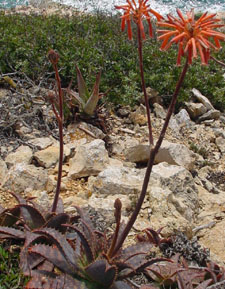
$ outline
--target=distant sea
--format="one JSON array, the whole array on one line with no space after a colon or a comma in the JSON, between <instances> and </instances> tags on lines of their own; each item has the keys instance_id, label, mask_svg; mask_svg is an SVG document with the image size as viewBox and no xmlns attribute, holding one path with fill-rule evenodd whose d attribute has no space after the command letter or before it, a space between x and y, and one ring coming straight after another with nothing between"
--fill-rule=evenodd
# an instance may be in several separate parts
<instances>
[{"instance_id":1,"label":"distant sea","mask_svg":"<svg viewBox=\"0 0 225 289\"><path fill-rule=\"evenodd\" d=\"M225 11L225 0L149 0L152 9L154 9L164 15L170 12L174 12L177 7L184 11L190 10L191 8L195 8L196 11L207 11L211 12ZM109 12L114 11L114 5L122 5L127 2L124 0L55 0L53 1L68 5L73 6L79 10L86 11L100 10L109 11ZM37 5L42 4L42 8L46 0L4 0L0 0L0 8L9 8L14 7L20 5L28 5L30 1L31 1Z\"/></svg>"}]
</instances>

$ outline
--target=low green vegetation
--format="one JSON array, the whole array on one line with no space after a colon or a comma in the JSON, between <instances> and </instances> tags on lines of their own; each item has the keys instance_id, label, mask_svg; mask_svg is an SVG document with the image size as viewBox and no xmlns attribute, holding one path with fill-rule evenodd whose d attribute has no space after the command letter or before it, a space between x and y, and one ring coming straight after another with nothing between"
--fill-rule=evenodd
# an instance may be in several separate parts
<instances>
[{"instance_id":1,"label":"low green vegetation","mask_svg":"<svg viewBox=\"0 0 225 289\"><path fill-rule=\"evenodd\" d=\"M48 16L6 15L3 11L0 15L0 73L4 74L17 71L26 75L37 83L41 81L46 84L49 77L54 77L52 68L47 59L46 54L50 48L55 49L60 55L60 73L63 87L67 86L72 78L74 78L73 85L76 86L76 64L81 68L81 72L88 81L87 85L92 85L95 81L95 72L101 69L102 73L100 88L101 92L109 91L104 98L116 104L135 104L141 94L141 83L139 73L138 59L136 43L136 39L129 41L126 34L120 31L120 20L118 16L109 16L100 13L96 15L78 15L71 17L60 17L56 15ZM176 47L165 54L159 50L159 43L154 39L148 39L143 47L143 57L146 86L150 86L158 91L163 97L165 106L169 103L177 81L181 68L176 66ZM191 65L188 72L179 96L177 107L190 97L190 90L194 87L198 89L210 99L216 108L225 110L225 85L223 75L223 68L211 60L210 66ZM225 44L222 42L223 48L215 57L221 61L225 60Z\"/></svg>"},{"instance_id":2,"label":"low green vegetation","mask_svg":"<svg viewBox=\"0 0 225 289\"><path fill-rule=\"evenodd\" d=\"M5 249L9 246L5 243L4 245L0 243L0 289L8 289L8 288L12 289L16 288L17 289L23 288L26 283L28 279L23 276L19 267L19 248L17 249L11 247L11 250L7 250Z\"/></svg>"}]
</instances>

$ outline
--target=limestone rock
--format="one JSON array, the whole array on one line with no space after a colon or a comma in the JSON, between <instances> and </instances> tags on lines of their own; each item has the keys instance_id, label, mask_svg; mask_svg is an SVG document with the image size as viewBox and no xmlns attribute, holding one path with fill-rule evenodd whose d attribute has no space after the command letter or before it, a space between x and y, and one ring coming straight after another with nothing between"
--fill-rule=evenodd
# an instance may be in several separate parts
<instances>
[{"instance_id":1,"label":"limestone rock","mask_svg":"<svg viewBox=\"0 0 225 289\"><path fill-rule=\"evenodd\" d=\"M105 145L104 141L98 139L86 144L82 145L77 148L75 156L71 159L70 160L69 165L70 163L69 177L73 178L73 179L94 175L96 175L106 168L109 162L109 159L107 150L105 149Z\"/></svg>"},{"instance_id":2,"label":"limestone rock","mask_svg":"<svg viewBox=\"0 0 225 289\"><path fill-rule=\"evenodd\" d=\"M41 138L36 138L29 140L28 139L28 143L34 146L40 150L42 150L52 145L53 143L53 138L47 137L39 137Z\"/></svg>"},{"instance_id":3,"label":"limestone rock","mask_svg":"<svg viewBox=\"0 0 225 289\"><path fill-rule=\"evenodd\" d=\"M123 195L134 195L140 192L144 176L144 171L126 167L111 167L109 166L95 177L90 177L88 180L88 184L89 188L94 194L98 194L102 196L114 195L118 194Z\"/></svg>"},{"instance_id":4,"label":"limestone rock","mask_svg":"<svg viewBox=\"0 0 225 289\"><path fill-rule=\"evenodd\" d=\"M175 117L172 116L169 122L168 128L169 127L173 132L173 133L177 135L178 133L179 135L180 127L180 126L177 121Z\"/></svg>"},{"instance_id":5,"label":"limestone rock","mask_svg":"<svg viewBox=\"0 0 225 289\"><path fill-rule=\"evenodd\" d=\"M6 178L7 172L8 172L6 163L1 159L1 156L0 159L0 184L2 184L4 180L5 176Z\"/></svg>"},{"instance_id":6,"label":"limestone rock","mask_svg":"<svg viewBox=\"0 0 225 289\"><path fill-rule=\"evenodd\" d=\"M187 169L192 169L194 164L194 160L192 156L192 153L185 145L181 144L177 144L166 141L163 141L163 142L155 158L155 163L167 162L169 164L179 165L184 167Z\"/></svg>"},{"instance_id":7,"label":"limestone rock","mask_svg":"<svg viewBox=\"0 0 225 289\"><path fill-rule=\"evenodd\" d=\"M198 120L200 122L208 120L216 120L220 118L220 113L221 115L220 111L213 109L208 111L207 112L199 117Z\"/></svg>"},{"instance_id":8,"label":"limestone rock","mask_svg":"<svg viewBox=\"0 0 225 289\"><path fill-rule=\"evenodd\" d=\"M190 117L188 113L185 109L181 109L180 112L175 115L175 118L179 126L187 126L185 127L189 126L189 125L191 121Z\"/></svg>"},{"instance_id":9,"label":"limestone rock","mask_svg":"<svg viewBox=\"0 0 225 289\"><path fill-rule=\"evenodd\" d=\"M78 127L85 129L88 131L89 131L98 139L104 139L105 135L106 136L100 129L96 127L91 124L90 124L83 122L81 123L80 123Z\"/></svg>"},{"instance_id":10,"label":"limestone rock","mask_svg":"<svg viewBox=\"0 0 225 289\"><path fill-rule=\"evenodd\" d=\"M189 103L185 103L187 110L190 116L193 120L196 120L197 118L205 113L206 113L207 109L206 106L205 106L201 103L197 103L187 102Z\"/></svg>"},{"instance_id":11,"label":"limestone rock","mask_svg":"<svg viewBox=\"0 0 225 289\"><path fill-rule=\"evenodd\" d=\"M88 204L93 207L97 210L105 210L110 211L113 215L114 209L115 211L114 204L115 201L118 197L122 203L122 211L125 212L127 208L130 208L131 204L131 200L129 197L129 195L120 195L122 194L111 195L104 197L96 196L94 193L89 199Z\"/></svg>"},{"instance_id":12,"label":"limestone rock","mask_svg":"<svg viewBox=\"0 0 225 289\"><path fill-rule=\"evenodd\" d=\"M199 102L200 102L206 107L207 111L209 110L213 110L214 108L211 103L208 99L208 98L203 95L202 95L200 91L194 88L193 87L192 92Z\"/></svg>"},{"instance_id":13,"label":"limestone rock","mask_svg":"<svg viewBox=\"0 0 225 289\"><path fill-rule=\"evenodd\" d=\"M35 158L39 165L45 168L49 168L53 166L58 162L59 156L59 146L54 145L52 146L46 148L46 149L39 151L34 154L34 158ZM64 158L70 155L70 149L65 146L64 147Z\"/></svg>"},{"instance_id":14,"label":"limestone rock","mask_svg":"<svg viewBox=\"0 0 225 289\"><path fill-rule=\"evenodd\" d=\"M150 152L150 147L148 143L146 144L139 144L135 146L129 148L124 151L124 153L126 160L127 161L135 163L147 163L149 158Z\"/></svg>"},{"instance_id":15,"label":"limestone rock","mask_svg":"<svg viewBox=\"0 0 225 289\"><path fill-rule=\"evenodd\" d=\"M112 152L113 154L119 156L117 155L125 154L125 151L128 149L136 146L139 145L139 141L133 137L127 136L122 137L118 136L110 136L110 141L112 149Z\"/></svg>"},{"instance_id":16,"label":"limestone rock","mask_svg":"<svg viewBox=\"0 0 225 289\"><path fill-rule=\"evenodd\" d=\"M18 163L10 169L6 177L5 178L3 185L2 184L3 189L10 190L19 193L23 192L28 189L33 190L38 190L40 191L45 190L46 185L48 177L47 176L47 171L42 168L33 166L34 165L27 165L24 163Z\"/></svg>"},{"instance_id":17,"label":"limestone rock","mask_svg":"<svg viewBox=\"0 0 225 289\"><path fill-rule=\"evenodd\" d=\"M147 122L147 118L146 107L145 106L141 104L135 112L131 112L130 115L130 117L133 123L136 124L142 125L146 125L148 121Z\"/></svg>"},{"instance_id":18,"label":"limestone rock","mask_svg":"<svg viewBox=\"0 0 225 289\"><path fill-rule=\"evenodd\" d=\"M216 144L218 147L221 153L225 153L225 138L221 136L219 137L217 137L216 140Z\"/></svg>"},{"instance_id":19,"label":"limestone rock","mask_svg":"<svg viewBox=\"0 0 225 289\"><path fill-rule=\"evenodd\" d=\"M163 119L167 118L166 117L166 115L167 113L161 105L157 103L154 103L154 112L156 116L157 117Z\"/></svg>"},{"instance_id":20,"label":"limestone rock","mask_svg":"<svg viewBox=\"0 0 225 289\"><path fill-rule=\"evenodd\" d=\"M26 146L20 146L15 152L11 153L6 157L5 161L8 166L12 166L17 164L20 163L30 164L32 159L33 153L30 147Z\"/></svg>"},{"instance_id":21,"label":"limestone rock","mask_svg":"<svg viewBox=\"0 0 225 289\"><path fill-rule=\"evenodd\" d=\"M216 225L205 232L204 236L203 236L199 238L199 242L203 247L211 249L210 250L210 254L213 259L217 262L221 263L221 265L225 266L225 249L224 251L225 245L225 229L224 231L225 225L225 219L222 220L222 221L216 224Z\"/></svg>"}]
</instances>

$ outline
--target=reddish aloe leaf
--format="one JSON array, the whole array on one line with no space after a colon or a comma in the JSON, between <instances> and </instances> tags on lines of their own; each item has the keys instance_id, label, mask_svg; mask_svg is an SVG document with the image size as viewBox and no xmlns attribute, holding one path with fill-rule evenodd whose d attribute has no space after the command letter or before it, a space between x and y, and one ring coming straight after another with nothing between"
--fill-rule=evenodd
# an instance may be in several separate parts
<instances>
[{"instance_id":1,"label":"reddish aloe leaf","mask_svg":"<svg viewBox=\"0 0 225 289\"><path fill-rule=\"evenodd\" d=\"M17 206L13 207L15 208L7 209L5 211L4 210L0 216L0 225L3 226L11 227L12 226L19 220L20 214L20 208Z\"/></svg>"},{"instance_id":2,"label":"reddish aloe leaf","mask_svg":"<svg viewBox=\"0 0 225 289\"><path fill-rule=\"evenodd\" d=\"M37 244L29 248L29 253L34 253L39 255L44 258L50 262L55 266L61 270L61 271L71 275L73 274L77 274L77 273L70 263L67 261L58 249L50 246L41 244Z\"/></svg>"},{"instance_id":3,"label":"reddish aloe leaf","mask_svg":"<svg viewBox=\"0 0 225 289\"><path fill-rule=\"evenodd\" d=\"M133 256L137 254L142 254L142 260L143 258L143 254L147 254L151 252L150 251L153 245L151 243L147 242L142 242L138 243L135 243L137 244L128 247L122 250L122 251L119 256L119 258L124 260L128 260Z\"/></svg>"},{"instance_id":4,"label":"reddish aloe leaf","mask_svg":"<svg viewBox=\"0 0 225 289\"><path fill-rule=\"evenodd\" d=\"M112 265L111 265L106 261L108 260L96 260L98 261L94 261L92 264L85 268L85 271L92 280L101 285L107 288L111 286L116 278L117 274L117 270L116 266Z\"/></svg>"},{"instance_id":5,"label":"reddish aloe leaf","mask_svg":"<svg viewBox=\"0 0 225 289\"><path fill-rule=\"evenodd\" d=\"M66 231L66 227L61 225L69 222L69 215L68 215L65 213L60 213L62 214L53 215L44 225L44 227L54 228L55 229L61 232L61 233L65 233Z\"/></svg>"},{"instance_id":6,"label":"reddish aloe leaf","mask_svg":"<svg viewBox=\"0 0 225 289\"><path fill-rule=\"evenodd\" d=\"M87 102L84 107L84 112L89 115L93 115L95 110L100 97L99 94L99 88L101 73L100 71L96 77L96 80L93 88L92 93L90 97L87 101Z\"/></svg>"},{"instance_id":7,"label":"reddish aloe leaf","mask_svg":"<svg viewBox=\"0 0 225 289\"><path fill-rule=\"evenodd\" d=\"M158 289L160 288L156 285L152 285L151 284L147 285L143 285L139 288L142 289Z\"/></svg>"},{"instance_id":8,"label":"reddish aloe leaf","mask_svg":"<svg viewBox=\"0 0 225 289\"><path fill-rule=\"evenodd\" d=\"M23 205L19 205L19 207L21 210L21 214L23 218L25 223L31 230L35 229L40 228L44 225L45 221L45 220L41 213L35 208L31 206L26 204L21 204Z\"/></svg>"},{"instance_id":9,"label":"reddish aloe leaf","mask_svg":"<svg viewBox=\"0 0 225 289\"><path fill-rule=\"evenodd\" d=\"M42 263L44 260L44 258L38 255L30 254L28 254L28 250L27 248L23 248L20 253L20 268L25 276L31 276L31 274L32 270Z\"/></svg>"},{"instance_id":10,"label":"reddish aloe leaf","mask_svg":"<svg viewBox=\"0 0 225 289\"><path fill-rule=\"evenodd\" d=\"M74 289L72 288L81 289L88 289L84 283L76 279L74 279L68 275L62 275L52 274L50 275L46 272L41 272L40 274L36 274L28 283L25 288L26 289ZM52 276L56 275L55 276L55 277Z\"/></svg>"},{"instance_id":11,"label":"reddish aloe leaf","mask_svg":"<svg viewBox=\"0 0 225 289\"><path fill-rule=\"evenodd\" d=\"M2 227L1 225L0 230L0 239L1 237L17 239L21 239L21 240L25 238L25 233L22 231L17 229L6 227Z\"/></svg>"},{"instance_id":12,"label":"reddish aloe leaf","mask_svg":"<svg viewBox=\"0 0 225 289\"><path fill-rule=\"evenodd\" d=\"M94 231L94 227L90 218L89 215L84 212L80 207L76 206L75 207L81 219Z\"/></svg>"},{"instance_id":13,"label":"reddish aloe leaf","mask_svg":"<svg viewBox=\"0 0 225 289\"><path fill-rule=\"evenodd\" d=\"M114 282L114 284L109 288L112 289L133 289L131 286L126 283L122 281L118 281Z\"/></svg>"},{"instance_id":14,"label":"reddish aloe leaf","mask_svg":"<svg viewBox=\"0 0 225 289\"><path fill-rule=\"evenodd\" d=\"M86 237L80 229L75 226L67 224L65 226L74 230L75 230L75 231L78 235L81 241L81 243L84 249L86 257L89 263L93 262L94 260L94 254L92 250L92 245L90 245L90 244Z\"/></svg>"},{"instance_id":15,"label":"reddish aloe leaf","mask_svg":"<svg viewBox=\"0 0 225 289\"><path fill-rule=\"evenodd\" d=\"M70 264L74 266L75 270L77 268L76 263L78 257L75 253L66 239L64 235L52 228L44 228L40 230L35 230L34 232L41 235L45 236L53 242L58 248L65 258Z\"/></svg>"}]
</instances>

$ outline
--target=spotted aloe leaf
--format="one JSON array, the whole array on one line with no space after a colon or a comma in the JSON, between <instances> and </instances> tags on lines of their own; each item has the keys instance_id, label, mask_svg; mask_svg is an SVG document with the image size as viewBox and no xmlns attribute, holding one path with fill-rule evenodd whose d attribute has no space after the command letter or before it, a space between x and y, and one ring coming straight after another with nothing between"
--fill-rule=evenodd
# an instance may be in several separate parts
<instances>
[{"instance_id":1,"label":"spotted aloe leaf","mask_svg":"<svg viewBox=\"0 0 225 289\"><path fill-rule=\"evenodd\" d=\"M98 284L103 286L107 288L111 286L116 278L117 276L117 267L114 265L110 265L107 260L102 260L97 260L85 268L85 271L90 278Z\"/></svg>"},{"instance_id":2,"label":"spotted aloe leaf","mask_svg":"<svg viewBox=\"0 0 225 289\"><path fill-rule=\"evenodd\" d=\"M53 265L58 267L62 272L66 272L68 274L72 275L76 273L73 267L73 266L70 265L63 255L62 255L57 247L53 247L48 245L40 244L38 244L33 246L29 249L29 253L33 253L38 254L38 255L43 257L53 264ZM32 254L31 254L31 256L36 256Z\"/></svg>"},{"instance_id":3,"label":"spotted aloe leaf","mask_svg":"<svg viewBox=\"0 0 225 289\"><path fill-rule=\"evenodd\" d=\"M132 287L125 282L123 281L118 281L114 282L114 284L109 288L112 289L133 289Z\"/></svg>"},{"instance_id":4,"label":"spotted aloe leaf","mask_svg":"<svg viewBox=\"0 0 225 289\"><path fill-rule=\"evenodd\" d=\"M66 227L61 225L69 222L69 215L65 213L61 213L57 215L53 215L44 225L44 227L54 228L55 229L61 232L61 233L65 233L66 231Z\"/></svg>"},{"instance_id":5,"label":"spotted aloe leaf","mask_svg":"<svg viewBox=\"0 0 225 289\"><path fill-rule=\"evenodd\" d=\"M52 228L43 228L43 229L33 231L37 234L37 238L41 237L39 236L41 235L46 237L53 242L54 246L55 244L59 250L63 255L66 260L73 266L75 271L79 271L78 267L77 266L77 261L78 257L75 253L75 252L66 239L65 236L56 230Z\"/></svg>"},{"instance_id":6,"label":"spotted aloe leaf","mask_svg":"<svg viewBox=\"0 0 225 289\"><path fill-rule=\"evenodd\" d=\"M37 272L36 274L28 283L25 288L26 289L70 289L74 288L79 289L88 289L84 283L71 277L68 275L61 274L61 275L54 273L49 274L49 272L42 271L38 274Z\"/></svg>"},{"instance_id":7,"label":"spotted aloe leaf","mask_svg":"<svg viewBox=\"0 0 225 289\"><path fill-rule=\"evenodd\" d=\"M94 258L94 253L92 249L93 247L93 245L90 240L88 240L83 232L77 227L73 225L66 224L66 227L74 230L78 235L80 239L85 252L86 257L88 262L93 262Z\"/></svg>"},{"instance_id":8,"label":"spotted aloe leaf","mask_svg":"<svg viewBox=\"0 0 225 289\"><path fill-rule=\"evenodd\" d=\"M0 239L10 238L15 239L20 239L20 240L24 239L25 235L24 232L18 229L11 228L9 227L5 227L1 226L0 229Z\"/></svg>"},{"instance_id":9,"label":"spotted aloe leaf","mask_svg":"<svg viewBox=\"0 0 225 289\"><path fill-rule=\"evenodd\" d=\"M30 205L26 204L20 204L22 205L18 205L21 210L21 215L26 225L32 230L37 228L41 228L45 223L45 219L44 217L37 209Z\"/></svg>"},{"instance_id":10,"label":"spotted aloe leaf","mask_svg":"<svg viewBox=\"0 0 225 289\"><path fill-rule=\"evenodd\" d=\"M19 220L20 214L20 208L17 206L13 207L15 208L7 209L3 210L1 214L0 215L0 225L3 226L11 227L12 226Z\"/></svg>"}]
</instances>

